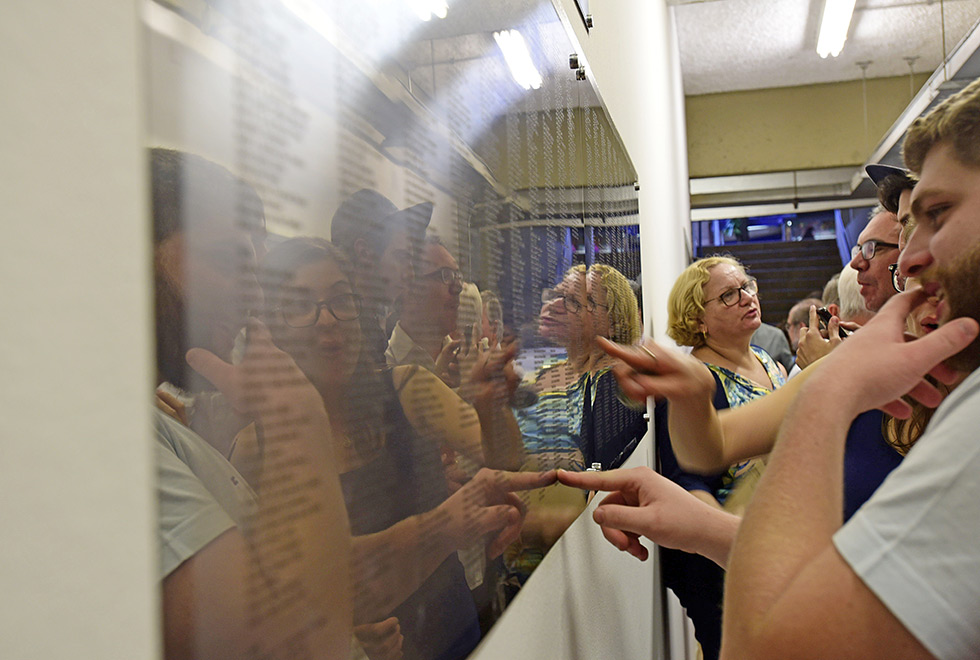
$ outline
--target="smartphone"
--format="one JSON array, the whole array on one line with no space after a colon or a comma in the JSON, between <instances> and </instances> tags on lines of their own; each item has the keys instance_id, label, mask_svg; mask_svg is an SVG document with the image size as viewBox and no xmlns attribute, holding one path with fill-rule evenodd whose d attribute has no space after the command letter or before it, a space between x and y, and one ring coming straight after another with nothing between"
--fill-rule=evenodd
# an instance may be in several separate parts
<instances>
[{"instance_id":1,"label":"smartphone","mask_svg":"<svg viewBox=\"0 0 980 660\"><path fill-rule=\"evenodd\" d=\"M826 307L820 307L817 311L820 321L820 329L826 329L833 315L828 311ZM843 328L839 326L838 331L841 339L847 338L850 333Z\"/></svg>"}]
</instances>

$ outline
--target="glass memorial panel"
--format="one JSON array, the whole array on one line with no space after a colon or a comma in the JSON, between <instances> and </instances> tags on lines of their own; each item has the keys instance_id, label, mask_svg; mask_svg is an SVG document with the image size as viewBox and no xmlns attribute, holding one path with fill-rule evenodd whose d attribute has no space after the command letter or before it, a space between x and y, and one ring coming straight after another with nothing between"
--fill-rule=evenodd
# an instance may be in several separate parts
<instances>
[{"instance_id":1,"label":"glass memorial panel","mask_svg":"<svg viewBox=\"0 0 980 660\"><path fill-rule=\"evenodd\" d=\"M637 176L585 68L572 67L569 33L550 1L328 0L146 0L144 7L149 177L154 234L158 376L156 425L164 638L168 657L464 658L473 650L586 502L585 493L552 484L549 469L610 469L622 463L646 432L643 410L624 405L596 337L633 344L641 334Z\"/></svg>"}]
</instances>

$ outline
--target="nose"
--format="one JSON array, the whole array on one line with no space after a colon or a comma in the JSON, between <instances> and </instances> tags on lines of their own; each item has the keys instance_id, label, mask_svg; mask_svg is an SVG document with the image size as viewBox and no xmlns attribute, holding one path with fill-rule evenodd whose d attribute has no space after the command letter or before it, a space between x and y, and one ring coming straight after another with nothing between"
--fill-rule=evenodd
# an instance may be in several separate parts
<instances>
[{"instance_id":1,"label":"nose","mask_svg":"<svg viewBox=\"0 0 980 660\"><path fill-rule=\"evenodd\" d=\"M315 326L318 327L328 328L337 324L337 320L324 303L320 302L319 305L319 314Z\"/></svg>"},{"instance_id":2,"label":"nose","mask_svg":"<svg viewBox=\"0 0 980 660\"><path fill-rule=\"evenodd\" d=\"M899 258L899 272L906 277L919 277L923 271L933 263L933 258L929 249L929 237L928 232L922 230L922 226L918 226L912 233L906 245Z\"/></svg>"},{"instance_id":3,"label":"nose","mask_svg":"<svg viewBox=\"0 0 980 660\"><path fill-rule=\"evenodd\" d=\"M853 257L849 263L851 267L858 271L862 271L868 269L868 262L864 258L859 250L858 253Z\"/></svg>"},{"instance_id":4,"label":"nose","mask_svg":"<svg viewBox=\"0 0 980 660\"><path fill-rule=\"evenodd\" d=\"M450 293L457 296L461 293L462 289L462 281L458 279L453 279L450 284L449 289Z\"/></svg>"}]
</instances>

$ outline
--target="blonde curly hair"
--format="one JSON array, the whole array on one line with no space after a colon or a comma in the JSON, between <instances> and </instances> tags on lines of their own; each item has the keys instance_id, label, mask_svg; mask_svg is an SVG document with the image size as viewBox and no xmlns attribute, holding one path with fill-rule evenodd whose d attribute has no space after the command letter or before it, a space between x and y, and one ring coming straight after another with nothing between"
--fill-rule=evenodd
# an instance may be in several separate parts
<instances>
[{"instance_id":1,"label":"blonde curly hair","mask_svg":"<svg viewBox=\"0 0 980 660\"><path fill-rule=\"evenodd\" d=\"M603 264L593 264L589 269L589 273L595 273L605 290L610 322L610 339L618 343L632 344L638 341L641 335L641 327L636 296L627 278L619 271L613 267Z\"/></svg>"},{"instance_id":2,"label":"blonde curly hair","mask_svg":"<svg viewBox=\"0 0 980 660\"><path fill-rule=\"evenodd\" d=\"M668 312L667 335L680 345L698 348L705 345L705 337L699 326L705 310L705 299L704 288L710 280L712 269L721 264L733 265L745 273L743 265L735 258L728 256L710 256L696 261L690 265L679 275L670 292L668 299Z\"/></svg>"}]
</instances>

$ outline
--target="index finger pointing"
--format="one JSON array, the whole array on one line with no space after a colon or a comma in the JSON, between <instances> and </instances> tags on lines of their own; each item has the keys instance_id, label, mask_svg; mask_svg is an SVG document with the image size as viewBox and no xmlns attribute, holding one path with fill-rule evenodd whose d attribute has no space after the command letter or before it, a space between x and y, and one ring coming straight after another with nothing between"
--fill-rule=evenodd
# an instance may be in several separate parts
<instances>
[{"instance_id":1,"label":"index finger pointing","mask_svg":"<svg viewBox=\"0 0 980 660\"><path fill-rule=\"evenodd\" d=\"M555 469L543 472L519 472L497 471L495 474L495 484L506 491L526 490L544 487L555 483L557 479Z\"/></svg>"},{"instance_id":2,"label":"index finger pointing","mask_svg":"<svg viewBox=\"0 0 980 660\"><path fill-rule=\"evenodd\" d=\"M644 342L645 349L618 344L601 337L597 337L598 342L603 349L611 356L619 359L637 371L648 373L656 373L658 363L666 352L653 342Z\"/></svg>"},{"instance_id":3,"label":"index finger pointing","mask_svg":"<svg viewBox=\"0 0 980 660\"><path fill-rule=\"evenodd\" d=\"M583 489L602 491L618 491L633 483L628 470L613 470L606 472L571 472L559 469L557 473L558 481L566 485Z\"/></svg>"}]
</instances>

